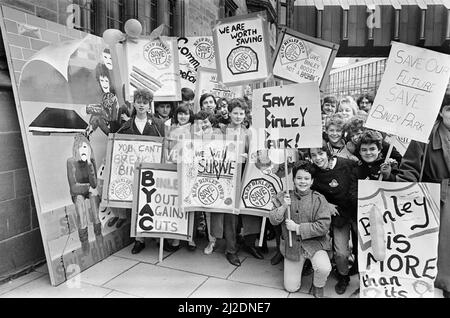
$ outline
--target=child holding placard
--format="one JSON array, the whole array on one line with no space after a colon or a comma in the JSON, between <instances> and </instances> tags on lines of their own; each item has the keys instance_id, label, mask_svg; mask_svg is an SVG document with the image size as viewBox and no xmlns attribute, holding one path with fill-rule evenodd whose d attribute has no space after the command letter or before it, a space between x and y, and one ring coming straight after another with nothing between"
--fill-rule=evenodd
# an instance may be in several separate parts
<instances>
[{"instance_id":1,"label":"child holding placard","mask_svg":"<svg viewBox=\"0 0 450 318\"><path fill-rule=\"evenodd\" d=\"M299 161L293 169L293 174L295 189L288 194L280 191L273 200L275 207L269 214L269 219L272 225L282 224L282 240L280 248L281 252L285 258L284 263L284 288L291 293L300 290L303 266L306 259L310 259L314 270L313 285L311 291L316 298L322 298L324 294L324 287L331 269L330 259L328 253L332 248L328 234L331 222L331 213L334 209L320 193L311 190L315 169L312 164L306 161ZM292 248L288 243L288 231L292 231ZM291 207L290 219L287 214L288 205Z\"/></svg>"}]
</instances>

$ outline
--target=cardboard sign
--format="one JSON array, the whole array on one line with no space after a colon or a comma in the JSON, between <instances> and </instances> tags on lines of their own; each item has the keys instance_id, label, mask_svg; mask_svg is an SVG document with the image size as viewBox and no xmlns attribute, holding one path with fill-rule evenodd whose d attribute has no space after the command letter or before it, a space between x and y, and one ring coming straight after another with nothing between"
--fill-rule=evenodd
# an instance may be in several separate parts
<instances>
[{"instance_id":1,"label":"cardboard sign","mask_svg":"<svg viewBox=\"0 0 450 318\"><path fill-rule=\"evenodd\" d=\"M272 66L270 58L270 40L268 30L267 16L265 12L259 12L243 16L238 16L220 20L214 28L213 33L216 56L216 63L219 76L219 81L227 85L238 85L269 79L272 75Z\"/></svg>"},{"instance_id":2,"label":"cardboard sign","mask_svg":"<svg viewBox=\"0 0 450 318\"><path fill-rule=\"evenodd\" d=\"M360 274L360 297L365 298L405 298L434 297L434 281L437 274L437 258L439 225L440 185L428 183L401 183L364 180L359 180L358 187L358 231L359 235L358 254L358 259ZM380 243L385 256L383 260L378 260L374 257L379 249ZM378 216L377 229L371 223ZM370 219L372 213L375 218Z\"/></svg>"},{"instance_id":3,"label":"cardboard sign","mask_svg":"<svg viewBox=\"0 0 450 318\"><path fill-rule=\"evenodd\" d=\"M273 72L275 76L287 80L298 83L315 82L319 82L320 89L324 89L328 81L328 76L339 48L338 44L311 37L288 28L283 28L276 47L273 63Z\"/></svg>"},{"instance_id":4,"label":"cardboard sign","mask_svg":"<svg viewBox=\"0 0 450 318\"><path fill-rule=\"evenodd\" d=\"M181 210L178 201L178 177L176 165L152 164L140 164L136 166L133 191L133 201L131 227L131 237L159 237L192 241L193 229L193 214Z\"/></svg>"},{"instance_id":5,"label":"cardboard sign","mask_svg":"<svg viewBox=\"0 0 450 318\"><path fill-rule=\"evenodd\" d=\"M226 86L219 82L217 78L218 75L216 70L214 69L199 67L198 72L195 91L194 106L195 107L194 112L200 111L199 101L202 94L209 93L215 96L216 100L220 98L225 98L230 99L234 98L243 97L244 93L244 89L243 86Z\"/></svg>"},{"instance_id":6,"label":"cardboard sign","mask_svg":"<svg viewBox=\"0 0 450 318\"><path fill-rule=\"evenodd\" d=\"M251 151L244 172L240 194L239 207L240 214L246 214L267 217L269 213L274 207L272 202L272 198L282 191L286 191L286 181L289 183L289 189L293 189L293 184L292 171L289 172L286 180L284 170L284 160L278 160L278 158L284 158L284 149L261 149L263 150ZM297 162L298 153L296 149L287 149L288 163Z\"/></svg>"},{"instance_id":7,"label":"cardboard sign","mask_svg":"<svg viewBox=\"0 0 450 318\"><path fill-rule=\"evenodd\" d=\"M390 135L386 136L385 141L386 141L394 146L400 154L402 156L404 156L411 142L411 140L407 138L405 138L398 136L388 136Z\"/></svg>"},{"instance_id":8,"label":"cardboard sign","mask_svg":"<svg viewBox=\"0 0 450 318\"><path fill-rule=\"evenodd\" d=\"M224 139L220 136L214 136L210 139L181 139L181 144L182 160L178 163L179 179L181 182L181 186L179 190L181 201L181 207L186 211L202 211L232 213L238 213L237 207L238 203L238 186L241 174L241 168L238 160L238 156L240 152L240 143L234 139Z\"/></svg>"},{"instance_id":9,"label":"cardboard sign","mask_svg":"<svg viewBox=\"0 0 450 318\"><path fill-rule=\"evenodd\" d=\"M295 84L277 87L271 87L259 89L253 91L252 110L252 118L253 126L258 132L258 140L266 140L266 148L302 148L321 147L322 143L322 123L320 105L320 95L318 84L310 82L311 83Z\"/></svg>"},{"instance_id":10,"label":"cardboard sign","mask_svg":"<svg viewBox=\"0 0 450 318\"><path fill-rule=\"evenodd\" d=\"M126 86L129 90L127 95L132 102L133 96L133 92L137 89L147 88L154 93L154 101L177 101L181 100L180 75L176 38L163 37L159 40L150 41L146 36L132 41L127 41L124 46L126 53L126 58L128 65L128 82Z\"/></svg>"},{"instance_id":11,"label":"cardboard sign","mask_svg":"<svg viewBox=\"0 0 450 318\"><path fill-rule=\"evenodd\" d=\"M367 118L366 127L421 142L427 143L433 126L437 117L450 76L450 55L439 53L429 50L392 41L392 48L387 63L386 69L372 107Z\"/></svg>"},{"instance_id":12,"label":"cardboard sign","mask_svg":"<svg viewBox=\"0 0 450 318\"><path fill-rule=\"evenodd\" d=\"M146 163L161 163L163 151L163 138L159 137L114 134L110 134L108 139L105 180L105 185L103 189L102 205L121 208L131 208L133 199L133 185L135 164L139 162Z\"/></svg>"},{"instance_id":13,"label":"cardboard sign","mask_svg":"<svg viewBox=\"0 0 450 318\"><path fill-rule=\"evenodd\" d=\"M187 87L195 91L197 79L197 71L199 67L212 68L216 68L214 45L212 36L202 36L200 37L179 37L177 41L178 42L179 62L181 87Z\"/></svg>"}]
</instances>

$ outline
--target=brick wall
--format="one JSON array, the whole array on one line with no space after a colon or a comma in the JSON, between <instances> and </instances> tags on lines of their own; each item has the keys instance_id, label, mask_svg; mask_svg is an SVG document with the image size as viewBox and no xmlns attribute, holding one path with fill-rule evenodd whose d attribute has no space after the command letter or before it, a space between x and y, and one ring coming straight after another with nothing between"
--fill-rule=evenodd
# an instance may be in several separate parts
<instances>
[{"instance_id":1,"label":"brick wall","mask_svg":"<svg viewBox=\"0 0 450 318\"><path fill-rule=\"evenodd\" d=\"M13 275L45 260L44 251L27 166L14 97L11 85L3 40L0 39L0 182L0 281L4 280ZM70 38L80 31L74 30L74 34L65 34L65 28L55 22L65 23L67 18L66 11L68 0L0 0L0 5L5 5L23 12L6 22L6 31L14 34L12 42L11 52L14 65L20 69L35 51L52 42ZM26 25L37 27L38 32L30 32L21 26ZM45 26L34 17L36 16L49 20Z\"/></svg>"}]
</instances>

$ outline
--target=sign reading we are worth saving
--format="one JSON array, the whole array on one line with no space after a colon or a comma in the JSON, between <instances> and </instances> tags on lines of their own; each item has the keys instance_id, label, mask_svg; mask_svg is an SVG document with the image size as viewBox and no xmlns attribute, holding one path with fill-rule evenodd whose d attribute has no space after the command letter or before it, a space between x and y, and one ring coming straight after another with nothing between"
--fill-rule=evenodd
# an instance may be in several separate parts
<instances>
[{"instance_id":1,"label":"sign reading we are worth saving","mask_svg":"<svg viewBox=\"0 0 450 318\"><path fill-rule=\"evenodd\" d=\"M259 12L244 16L240 16L219 20L217 24L213 29L213 34L216 57L216 63L219 77L219 81L227 85L238 85L252 82L265 80L271 77L272 73L272 67L270 51L267 17L265 12Z\"/></svg>"},{"instance_id":2,"label":"sign reading we are worth saving","mask_svg":"<svg viewBox=\"0 0 450 318\"><path fill-rule=\"evenodd\" d=\"M133 185L135 164L139 162L146 163L161 163L163 151L162 150L163 138L159 137L143 136L115 134L110 134L108 139L106 165L105 184L103 188L102 205L121 208L131 208L133 197Z\"/></svg>"},{"instance_id":3,"label":"sign reading we are worth saving","mask_svg":"<svg viewBox=\"0 0 450 318\"><path fill-rule=\"evenodd\" d=\"M239 159L240 147L241 143L233 138L224 138L220 135L214 135L210 138L188 139L183 139L180 141L181 149L181 160L178 164L179 180L181 180L181 185L179 188L179 195L181 202L181 207L186 211L202 211L232 213L237 213L238 197L238 186L241 174L241 170Z\"/></svg>"},{"instance_id":4,"label":"sign reading we are worth saving","mask_svg":"<svg viewBox=\"0 0 450 318\"><path fill-rule=\"evenodd\" d=\"M283 28L282 32L275 51L275 56L273 64L273 71L275 76L298 83L313 82L319 82L319 86L323 89L327 81L327 77L332 66L339 47L337 44L314 38L287 28Z\"/></svg>"},{"instance_id":5,"label":"sign reading we are worth saving","mask_svg":"<svg viewBox=\"0 0 450 318\"><path fill-rule=\"evenodd\" d=\"M434 283L437 273L437 260L439 225L440 185L429 183L402 183L365 180L359 180L358 187L358 231L359 235L358 254L358 261L360 273L360 282L361 298L405 298L434 297ZM372 223L375 219L370 217L370 212L378 214L380 228L375 229ZM384 260L376 260L376 256L381 245Z\"/></svg>"},{"instance_id":6,"label":"sign reading we are worth saving","mask_svg":"<svg viewBox=\"0 0 450 318\"><path fill-rule=\"evenodd\" d=\"M253 127L258 131L258 140L264 140L267 148L304 148L321 147L322 143L322 123L320 111L320 95L318 83L314 82L309 83L295 84L277 87L270 87L259 89L253 91L252 108L252 117Z\"/></svg>"},{"instance_id":7,"label":"sign reading we are worth saving","mask_svg":"<svg viewBox=\"0 0 450 318\"><path fill-rule=\"evenodd\" d=\"M160 164L144 164L137 165L135 173L131 227L131 237L161 237L174 239L191 240L193 229L193 214L181 210L178 203L178 177L176 165Z\"/></svg>"},{"instance_id":8,"label":"sign reading we are worth saving","mask_svg":"<svg viewBox=\"0 0 450 318\"><path fill-rule=\"evenodd\" d=\"M434 52L430 50L392 41L392 46L385 72L366 123L366 127L402 137L426 143L439 111L450 76L450 55Z\"/></svg>"}]
</instances>

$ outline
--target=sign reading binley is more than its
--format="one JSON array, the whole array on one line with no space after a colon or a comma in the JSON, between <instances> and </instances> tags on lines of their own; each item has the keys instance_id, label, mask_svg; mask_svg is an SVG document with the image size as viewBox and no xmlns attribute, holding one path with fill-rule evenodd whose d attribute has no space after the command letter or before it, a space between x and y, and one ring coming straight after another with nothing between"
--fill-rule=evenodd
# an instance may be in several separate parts
<instances>
[{"instance_id":1,"label":"sign reading binley is more than its","mask_svg":"<svg viewBox=\"0 0 450 318\"><path fill-rule=\"evenodd\" d=\"M392 42L392 48L387 62L387 66L366 123L366 127L402 137L426 143L435 121L450 77L450 55L435 52L425 49L396 42Z\"/></svg>"},{"instance_id":2,"label":"sign reading binley is more than its","mask_svg":"<svg viewBox=\"0 0 450 318\"><path fill-rule=\"evenodd\" d=\"M272 68L270 52L267 17L265 12L259 12L243 16L233 17L221 20L219 20L213 31L213 35L216 57L216 63L220 82L227 85L237 85L266 80L272 76Z\"/></svg>"}]
</instances>

